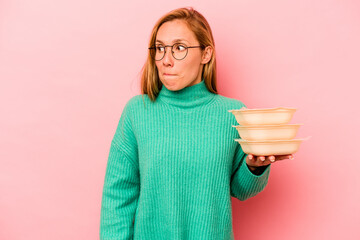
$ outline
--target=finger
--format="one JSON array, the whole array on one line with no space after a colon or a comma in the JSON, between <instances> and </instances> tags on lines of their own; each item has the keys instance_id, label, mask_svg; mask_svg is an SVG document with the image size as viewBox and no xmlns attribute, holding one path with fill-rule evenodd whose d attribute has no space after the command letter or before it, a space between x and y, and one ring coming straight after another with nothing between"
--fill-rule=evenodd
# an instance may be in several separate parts
<instances>
[{"instance_id":1,"label":"finger","mask_svg":"<svg viewBox=\"0 0 360 240\"><path fill-rule=\"evenodd\" d=\"M268 156L268 160L272 163L276 161L276 159L274 155L270 155L272 156Z\"/></svg>"},{"instance_id":2,"label":"finger","mask_svg":"<svg viewBox=\"0 0 360 240\"><path fill-rule=\"evenodd\" d=\"M257 165L260 166L265 166L270 164L271 163L268 158L267 158L264 156L258 156Z\"/></svg>"},{"instance_id":3,"label":"finger","mask_svg":"<svg viewBox=\"0 0 360 240\"><path fill-rule=\"evenodd\" d=\"M248 154L247 156L246 163L250 166L255 167L259 167L264 166L270 164L268 161L263 161L259 160L259 156L251 155L253 154Z\"/></svg>"},{"instance_id":4,"label":"finger","mask_svg":"<svg viewBox=\"0 0 360 240\"><path fill-rule=\"evenodd\" d=\"M295 157L291 154L289 155L277 155L276 157L276 161L279 160L283 160L288 159L293 160L294 158Z\"/></svg>"},{"instance_id":5,"label":"finger","mask_svg":"<svg viewBox=\"0 0 360 240\"><path fill-rule=\"evenodd\" d=\"M253 154L248 154L246 160L247 164L252 166L257 165L257 163L256 156L252 155Z\"/></svg>"}]
</instances>

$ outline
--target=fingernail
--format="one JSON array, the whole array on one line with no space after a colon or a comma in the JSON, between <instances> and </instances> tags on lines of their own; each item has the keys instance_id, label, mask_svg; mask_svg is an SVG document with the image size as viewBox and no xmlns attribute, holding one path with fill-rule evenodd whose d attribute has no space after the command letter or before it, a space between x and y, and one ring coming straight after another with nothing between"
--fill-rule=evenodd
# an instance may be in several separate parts
<instances>
[{"instance_id":1,"label":"fingernail","mask_svg":"<svg viewBox=\"0 0 360 240\"><path fill-rule=\"evenodd\" d=\"M265 157L261 156L260 159L261 161L265 161Z\"/></svg>"},{"instance_id":2,"label":"fingernail","mask_svg":"<svg viewBox=\"0 0 360 240\"><path fill-rule=\"evenodd\" d=\"M271 162L272 161L276 159L275 158L274 156L270 156L269 158Z\"/></svg>"},{"instance_id":3,"label":"fingernail","mask_svg":"<svg viewBox=\"0 0 360 240\"><path fill-rule=\"evenodd\" d=\"M294 158L291 154L289 157L290 160L293 160Z\"/></svg>"},{"instance_id":4,"label":"fingernail","mask_svg":"<svg viewBox=\"0 0 360 240\"><path fill-rule=\"evenodd\" d=\"M252 155L248 155L248 157L251 161L253 158L253 156Z\"/></svg>"}]
</instances>

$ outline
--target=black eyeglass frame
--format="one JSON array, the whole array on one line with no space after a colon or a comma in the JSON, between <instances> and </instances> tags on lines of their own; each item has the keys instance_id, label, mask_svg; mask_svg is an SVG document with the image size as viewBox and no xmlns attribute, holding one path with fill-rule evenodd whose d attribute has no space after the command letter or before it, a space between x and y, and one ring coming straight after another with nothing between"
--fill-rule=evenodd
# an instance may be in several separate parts
<instances>
[{"instance_id":1,"label":"black eyeglass frame","mask_svg":"<svg viewBox=\"0 0 360 240\"><path fill-rule=\"evenodd\" d=\"M186 55L187 57L188 52L188 48L199 48L197 47L203 48L203 46L187 46L184 44L178 43L174 43L176 44L170 45L161 46L165 48L164 53L161 59L157 60L156 60L154 55L153 58L156 61L161 61L164 57L166 53L166 47L171 47L172 56L177 60L181 60L185 59ZM173 47L176 45L181 45L186 48L186 53L184 57L180 59L177 59L174 55ZM147 49L150 49L148 50L155 49L156 52L156 46L154 46Z\"/></svg>"}]
</instances>

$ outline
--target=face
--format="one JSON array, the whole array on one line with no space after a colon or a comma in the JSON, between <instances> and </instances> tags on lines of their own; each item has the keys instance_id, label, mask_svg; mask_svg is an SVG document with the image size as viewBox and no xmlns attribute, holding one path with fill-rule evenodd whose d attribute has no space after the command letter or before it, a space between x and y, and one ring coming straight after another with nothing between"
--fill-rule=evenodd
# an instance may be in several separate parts
<instances>
[{"instance_id":1,"label":"face","mask_svg":"<svg viewBox=\"0 0 360 240\"><path fill-rule=\"evenodd\" d=\"M210 61L212 50L209 45L202 53L201 48L188 48L187 56L181 60L177 60L172 56L170 47L166 47L166 53L162 60L158 61L155 61L160 80L165 87L171 91L175 91L200 83L203 65ZM164 23L159 29L156 38L155 44L157 45L161 44L163 46L168 45L172 45L177 42L186 44L186 46L199 46L199 43L196 38L194 33L189 29L183 20L175 20ZM180 41L175 39L182 39Z\"/></svg>"}]
</instances>

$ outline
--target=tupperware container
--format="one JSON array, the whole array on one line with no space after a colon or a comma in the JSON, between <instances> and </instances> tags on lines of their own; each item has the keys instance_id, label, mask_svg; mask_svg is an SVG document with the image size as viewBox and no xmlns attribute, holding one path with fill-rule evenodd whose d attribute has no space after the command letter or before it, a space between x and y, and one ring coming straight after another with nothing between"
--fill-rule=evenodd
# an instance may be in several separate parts
<instances>
[{"instance_id":1,"label":"tupperware container","mask_svg":"<svg viewBox=\"0 0 360 240\"><path fill-rule=\"evenodd\" d=\"M293 116L297 108L291 108L280 107L276 108L251 109L244 108L236 110L227 110L234 115L238 124L243 125L266 125L285 124L289 123Z\"/></svg>"},{"instance_id":2,"label":"tupperware container","mask_svg":"<svg viewBox=\"0 0 360 240\"><path fill-rule=\"evenodd\" d=\"M243 151L247 154L251 154L259 156L280 155L285 155L292 154L298 151L300 145L303 140L305 140L309 139L309 137L307 139L303 139L281 140L266 140L252 141L241 139L235 139L241 146Z\"/></svg>"},{"instance_id":3,"label":"tupperware container","mask_svg":"<svg viewBox=\"0 0 360 240\"><path fill-rule=\"evenodd\" d=\"M280 124L278 125L236 125L238 126L233 125L237 130L241 138L245 140L288 140L293 139L296 135L300 126L304 124Z\"/></svg>"}]
</instances>

